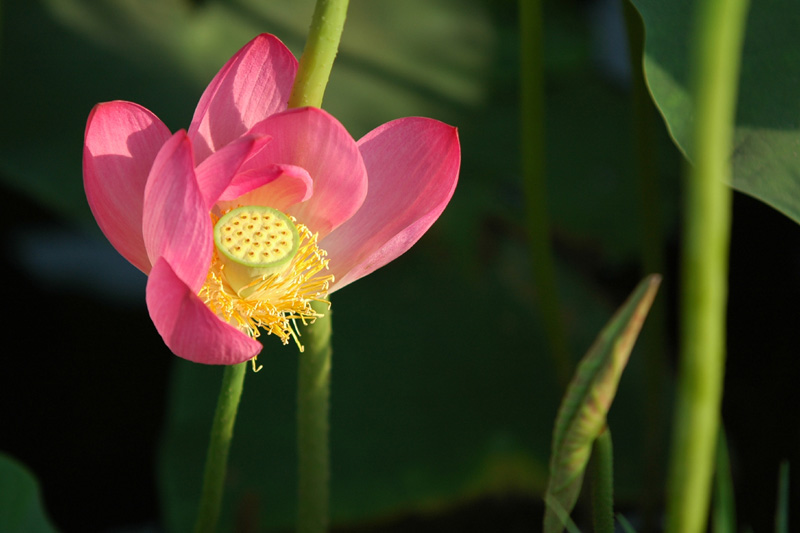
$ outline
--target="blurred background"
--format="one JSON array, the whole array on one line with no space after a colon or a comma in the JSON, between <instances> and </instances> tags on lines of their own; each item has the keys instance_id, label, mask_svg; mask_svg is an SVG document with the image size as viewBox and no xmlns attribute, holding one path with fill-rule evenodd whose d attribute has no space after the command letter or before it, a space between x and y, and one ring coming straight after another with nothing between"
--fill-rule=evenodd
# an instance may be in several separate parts
<instances>
[{"instance_id":1,"label":"blurred background","mask_svg":"<svg viewBox=\"0 0 800 533\"><path fill-rule=\"evenodd\" d=\"M536 305L524 219L519 140L519 34L516 2L479 0L352 0L339 54L323 104L357 138L388 120L411 115L429 116L457 126L463 149L459 186L445 214L409 253L333 297L332 456L332 517L338 531L536 531L540 526L551 434L561 394ZM0 168L3 204L2 247L4 363L0 375L0 450L19 460L37 476L51 521L62 531L183 531L192 522L221 369L185 362L169 353L148 318L144 298L145 276L115 253L95 225L82 192L81 159L84 124L94 103L123 98L146 106L174 131L188 126L202 90L228 58L259 32L274 33L299 57L313 9L313 0L5 0L0 7ZM559 280L573 361L584 354L601 328L642 277L640 220L631 131L631 81L621 4L616 0L545 1L545 64L548 197ZM796 302L800 296L800 230L787 217L736 192L731 262L728 363L724 406L740 522L761 531L772 527L779 461L799 457ZM637 525L644 507L661 508L674 359L681 157L659 120L657 163L667 263L660 295L666 336L656 342L665 366L655 394L647 395L643 348L635 349L608 420L615 440L616 507ZM294 515L296 350L264 335L260 373L248 373L232 451L225 519L235 531L291 531Z\"/></svg>"}]
</instances>

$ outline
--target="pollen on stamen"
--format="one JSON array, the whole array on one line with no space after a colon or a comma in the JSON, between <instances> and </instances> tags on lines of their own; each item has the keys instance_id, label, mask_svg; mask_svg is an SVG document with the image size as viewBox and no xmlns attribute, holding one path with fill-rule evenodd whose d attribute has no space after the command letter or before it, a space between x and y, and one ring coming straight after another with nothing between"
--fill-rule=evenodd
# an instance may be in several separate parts
<instances>
[{"instance_id":1,"label":"pollen on stamen","mask_svg":"<svg viewBox=\"0 0 800 533\"><path fill-rule=\"evenodd\" d=\"M276 335L286 345L292 338L302 352L302 346L298 339L297 322L304 324L313 323L319 315L311 306L311 302L318 301L330 305L326 298L328 290L334 279L333 275L327 274L328 262L325 251L317 247L317 236L291 218L297 229L299 240L298 250L288 266L280 272L262 276L253 280L249 285L237 291L232 288L225 278L225 265L216 249L206 282L199 294L208 307L226 322L255 338L260 336L262 329L269 335ZM265 258L270 256L270 250L264 250L258 254ZM261 214L262 220L271 218L269 214ZM283 251L275 247L274 252L280 256Z\"/></svg>"}]
</instances>

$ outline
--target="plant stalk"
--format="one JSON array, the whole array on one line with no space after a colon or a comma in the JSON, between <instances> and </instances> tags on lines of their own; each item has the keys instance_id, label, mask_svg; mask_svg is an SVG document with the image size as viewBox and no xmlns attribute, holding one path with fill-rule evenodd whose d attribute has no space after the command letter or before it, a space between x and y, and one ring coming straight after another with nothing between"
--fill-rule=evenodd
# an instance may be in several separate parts
<instances>
[{"instance_id":1,"label":"plant stalk","mask_svg":"<svg viewBox=\"0 0 800 533\"><path fill-rule=\"evenodd\" d=\"M614 533L613 492L613 447L610 429L606 426L594 441L592 456L593 468L592 491L592 505L593 525L595 533Z\"/></svg>"},{"instance_id":2,"label":"plant stalk","mask_svg":"<svg viewBox=\"0 0 800 533\"><path fill-rule=\"evenodd\" d=\"M298 71L288 104L290 108L308 106L321 107L324 93L338 49L347 11L349 0L317 0L308 36L304 50L299 62Z\"/></svg>"},{"instance_id":3,"label":"plant stalk","mask_svg":"<svg viewBox=\"0 0 800 533\"><path fill-rule=\"evenodd\" d=\"M531 252L533 282L538 298L536 299L548 339L558 382L564 390L570 379L572 371L566 332L558 294L555 261L550 238L550 222L547 208L545 152L545 109L542 0L519 0L520 42L520 66L521 148L523 183L525 197L527 229Z\"/></svg>"},{"instance_id":4,"label":"plant stalk","mask_svg":"<svg viewBox=\"0 0 800 533\"><path fill-rule=\"evenodd\" d=\"M200 505L194 529L195 533L211 533L216 530L222 502L229 450L233 435L233 428L242 392L247 362L234 365L225 366L223 376L222 384L214 417L206 461Z\"/></svg>"},{"instance_id":5,"label":"plant stalk","mask_svg":"<svg viewBox=\"0 0 800 533\"><path fill-rule=\"evenodd\" d=\"M314 308L323 315L303 330L304 352L300 354L298 380L298 533L324 533L328 528L329 486L329 407L331 356L331 311L315 302ZM298 71L289 101L289 108L308 106L320 107L338 49L347 13L348 0L317 0L305 47L299 62Z\"/></svg>"},{"instance_id":6,"label":"plant stalk","mask_svg":"<svg viewBox=\"0 0 800 533\"><path fill-rule=\"evenodd\" d=\"M641 254L643 275L665 272L664 248L665 241L662 220L661 197L658 179L658 155L656 129L656 111L646 85L643 65L644 47L644 24L630 0L621 0L626 24L631 72L631 101L633 120L635 173L637 177L641 231ZM666 325L665 302L663 298L655 300L650 311L647 323L641 334L639 343L645 358L645 380L646 384L644 417L644 484L641 496L642 516L642 531L646 533L656 530L657 515L661 504L664 478L663 465L664 447L663 443L665 411L664 398L667 370L665 349L666 345Z\"/></svg>"},{"instance_id":7,"label":"plant stalk","mask_svg":"<svg viewBox=\"0 0 800 533\"><path fill-rule=\"evenodd\" d=\"M696 11L692 87L695 114L692 150L695 165L686 171L685 190L681 309L681 350L668 489L667 514L667 531L674 533L701 533L707 528L711 484L719 429L725 358L725 330L732 192L727 184L730 180L739 67L748 4L747 0L706 0L699 3Z\"/></svg>"},{"instance_id":8,"label":"plant stalk","mask_svg":"<svg viewBox=\"0 0 800 533\"><path fill-rule=\"evenodd\" d=\"M330 309L316 309L320 312L324 312L324 316L318 318L312 327L306 328L303 333L304 351L299 357L298 398L298 436L299 468L298 533L321 533L327 530L328 522L329 490L329 407L331 360L332 350L330 341L331 333Z\"/></svg>"}]
</instances>

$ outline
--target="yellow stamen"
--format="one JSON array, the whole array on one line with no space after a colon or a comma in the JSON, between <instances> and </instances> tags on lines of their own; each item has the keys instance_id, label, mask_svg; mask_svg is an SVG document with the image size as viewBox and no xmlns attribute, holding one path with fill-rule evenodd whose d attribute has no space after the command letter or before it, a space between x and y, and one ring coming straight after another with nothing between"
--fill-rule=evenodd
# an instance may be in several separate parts
<instances>
[{"instance_id":1,"label":"yellow stamen","mask_svg":"<svg viewBox=\"0 0 800 533\"><path fill-rule=\"evenodd\" d=\"M305 226L278 212L289 220L296 229L296 251L290 261L279 271L257 274L241 286L233 286L242 284L238 272L233 284L227 279L232 262L216 248L206 282L199 294L209 308L225 321L256 339L260 334L259 329L278 336L285 345L291 337L302 350L295 321L305 324L313 323L319 315L311 306L313 300L330 304L325 298L334 277L324 272L329 267L325 251L318 248L316 234L312 234Z\"/></svg>"}]
</instances>

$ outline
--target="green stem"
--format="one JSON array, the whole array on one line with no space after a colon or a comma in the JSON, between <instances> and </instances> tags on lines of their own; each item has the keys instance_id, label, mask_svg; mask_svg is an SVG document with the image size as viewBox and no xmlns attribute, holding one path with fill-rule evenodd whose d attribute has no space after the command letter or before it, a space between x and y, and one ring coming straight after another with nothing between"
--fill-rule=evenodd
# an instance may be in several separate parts
<instances>
[{"instance_id":1,"label":"green stem","mask_svg":"<svg viewBox=\"0 0 800 533\"><path fill-rule=\"evenodd\" d=\"M593 463L592 496L593 523L594 533L614 533L613 494L613 447L610 429L606 426L597 437L593 446L592 459Z\"/></svg>"},{"instance_id":2,"label":"green stem","mask_svg":"<svg viewBox=\"0 0 800 533\"><path fill-rule=\"evenodd\" d=\"M298 533L321 533L327 530L329 498L329 419L330 372L332 350L330 342L331 330L330 310L315 303L315 309L323 315L303 330L304 351L299 358L298 397ZM348 0L317 0L305 48L301 57L295 82L289 102L289 108L307 106L320 107L340 41L347 12Z\"/></svg>"},{"instance_id":3,"label":"green stem","mask_svg":"<svg viewBox=\"0 0 800 533\"><path fill-rule=\"evenodd\" d=\"M736 531L736 524L735 501L727 441L724 429L721 426L718 441L714 482L714 494L712 504L712 533L732 533Z\"/></svg>"},{"instance_id":4,"label":"green stem","mask_svg":"<svg viewBox=\"0 0 800 533\"><path fill-rule=\"evenodd\" d=\"M289 108L308 106L321 107L323 96L338 49L348 6L348 0L317 0L305 48L301 57L295 82L289 102Z\"/></svg>"},{"instance_id":5,"label":"green stem","mask_svg":"<svg viewBox=\"0 0 800 533\"><path fill-rule=\"evenodd\" d=\"M545 147L545 109L543 47L543 25L541 0L519 0L521 42L520 51L521 62L520 66L521 146L523 182L526 205L527 228L532 258L533 280L538 296L537 300L548 338L558 380L565 389L572 374L566 332L557 290L555 261L550 239L550 225L546 199Z\"/></svg>"},{"instance_id":6,"label":"green stem","mask_svg":"<svg viewBox=\"0 0 800 533\"><path fill-rule=\"evenodd\" d=\"M631 89L636 171L638 182L642 228L642 252L643 266L646 274L664 272L663 233L661 219L661 198L658 181L658 154L656 138L656 128L655 109L645 82L643 63L644 41L644 30L643 23L638 13L629 0L623 0L623 10L625 17L630 54L629 59L632 77ZM652 322L652 308L647 322Z\"/></svg>"},{"instance_id":7,"label":"green stem","mask_svg":"<svg viewBox=\"0 0 800 533\"><path fill-rule=\"evenodd\" d=\"M685 182L685 214L682 257L681 350L667 501L667 532L698 533L706 530L715 451L718 435L725 360L725 325L732 193L727 184L731 178L730 158L732 151L739 65L747 10L747 0L706 0L698 3L695 27L693 74L694 127L691 153L695 155L694 166L688 170Z\"/></svg>"},{"instance_id":8,"label":"green stem","mask_svg":"<svg viewBox=\"0 0 800 533\"><path fill-rule=\"evenodd\" d=\"M210 533L215 531L220 512L224 488L228 456L233 433L233 428L242 391L247 362L226 366L224 370L223 379L213 423L206 461L200 505L194 529L195 533Z\"/></svg>"},{"instance_id":9,"label":"green stem","mask_svg":"<svg viewBox=\"0 0 800 533\"><path fill-rule=\"evenodd\" d=\"M661 197L658 181L658 155L656 133L656 112L645 82L643 64L644 42L644 24L630 0L622 0L627 31L632 79L631 89L636 172L637 177L641 226L641 251L643 275L665 272L664 248L664 234L661 218ZM647 323L641 334L639 343L645 356L645 378L646 384L644 417L644 489L642 493L642 531L655 531L663 484L663 428L664 412L663 397L667 372L665 363L666 327L664 298L654 300Z\"/></svg>"},{"instance_id":10,"label":"green stem","mask_svg":"<svg viewBox=\"0 0 800 533\"><path fill-rule=\"evenodd\" d=\"M330 343L331 331L330 310L321 308L316 302L314 307L324 315L316 320L312 327L306 328L303 333L304 352L300 354L299 362L298 401L299 498L298 503L298 533L320 533L326 531L328 522L329 485L329 454L328 450L330 377L332 348Z\"/></svg>"},{"instance_id":11,"label":"green stem","mask_svg":"<svg viewBox=\"0 0 800 533\"><path fill-rule=\"evenodd\" d=\"M789 529L789 462L785 459L781 464L779 470L778 495L775 516L775 533L788 533Z\"/></svg>"}]
</instances>

